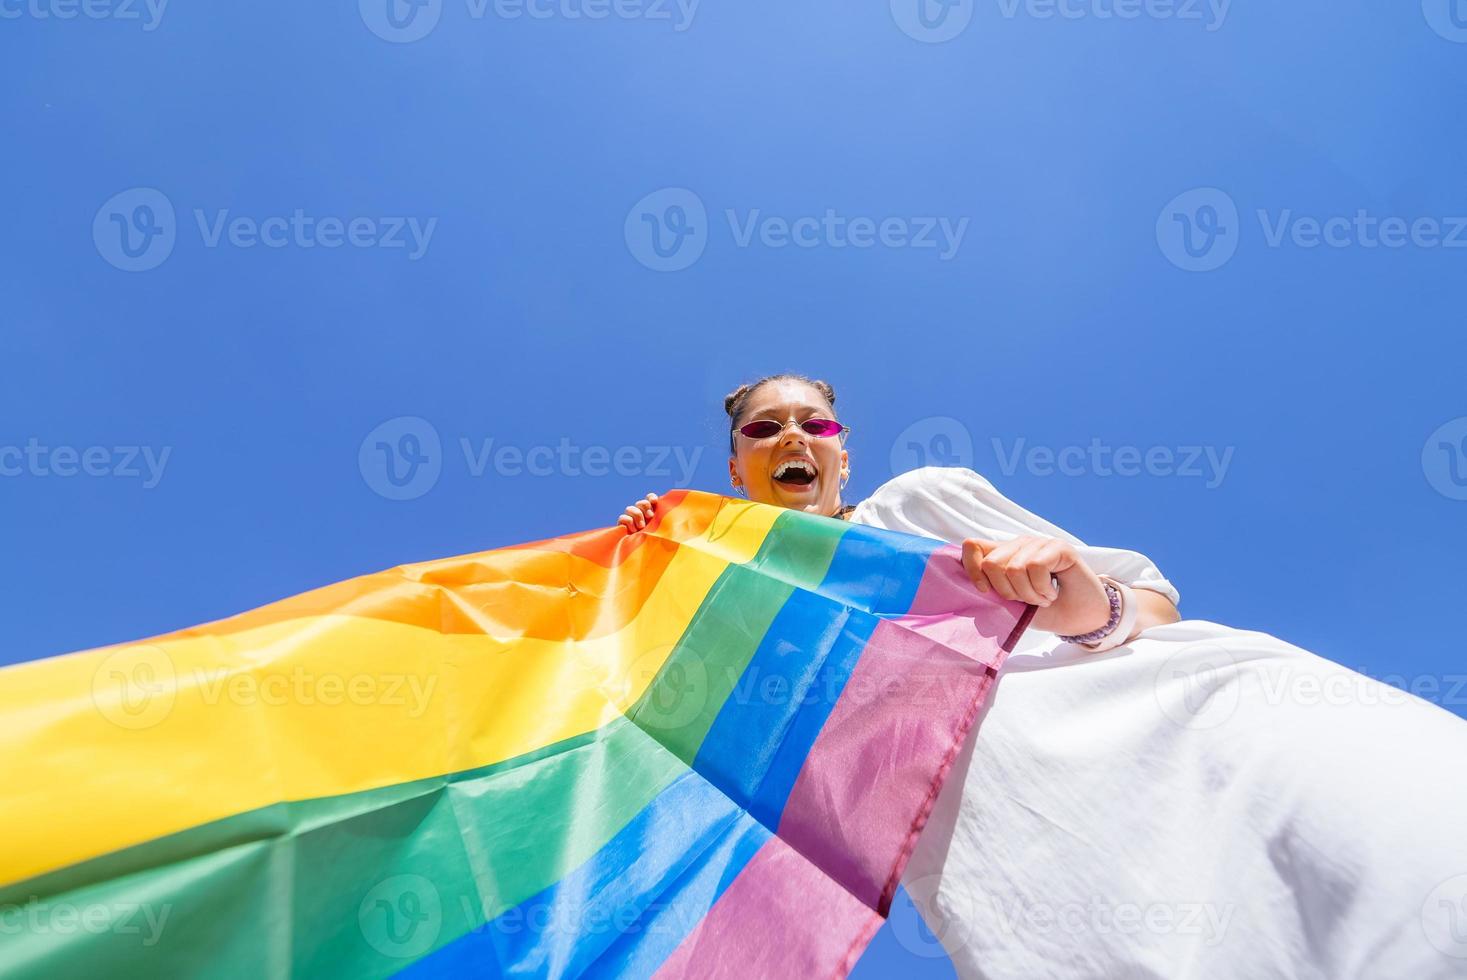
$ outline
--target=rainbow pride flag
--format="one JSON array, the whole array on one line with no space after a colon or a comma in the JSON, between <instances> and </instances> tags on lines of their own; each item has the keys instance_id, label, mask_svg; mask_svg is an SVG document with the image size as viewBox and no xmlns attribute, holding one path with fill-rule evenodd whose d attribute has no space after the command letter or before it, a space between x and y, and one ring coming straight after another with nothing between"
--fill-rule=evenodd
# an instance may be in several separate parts
<instances>
[{"instance_id":1,"label":"rainbow pride flag","mask_svg":"<svg viewBox=\"0 0 1467 980\"><path fill-rule=\"evenodd\" d=\"M0 723L9 742L0 787L0 974L35 977L200 975L773 977L845 975L880 924L943 779L1031 610L972 589L952 545L699 492L672 492L646 531L598 530L362 576L196 629L0 669Z\"/></svg>"}]
</instances>

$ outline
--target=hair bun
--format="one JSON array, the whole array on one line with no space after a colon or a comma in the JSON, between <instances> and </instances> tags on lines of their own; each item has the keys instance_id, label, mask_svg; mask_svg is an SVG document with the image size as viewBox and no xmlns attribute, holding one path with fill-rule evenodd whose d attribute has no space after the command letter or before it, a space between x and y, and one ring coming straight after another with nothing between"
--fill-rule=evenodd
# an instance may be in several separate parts
<instances>
[{"instance_id":1,"label":"hair bun","mask_svg":"<svg viewBox=\"0 0 1467 980\"><path fill-rule=\"evenodd\" d=\"M752 386L748 384L742 384L732 392L725 396L724 403L725 411L731 418L735 417L736 411L740 407L740 403L748 394L752 393Z\"/></svg>"}]
</instances>

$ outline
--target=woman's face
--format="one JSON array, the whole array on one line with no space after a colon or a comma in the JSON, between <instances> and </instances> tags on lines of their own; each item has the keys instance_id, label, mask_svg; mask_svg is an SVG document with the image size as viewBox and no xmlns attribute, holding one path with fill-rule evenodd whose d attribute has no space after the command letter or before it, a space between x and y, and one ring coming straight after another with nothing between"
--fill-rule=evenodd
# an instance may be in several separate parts
<instances>
[{"instance_id":1,"label":"woman's face","mask_svg":"<svg viewBox=\"0 0 1467 980\"><path fill-rule=\"evenodd\" d=\"M748 401L736 424L743 425L758 419L772 419L786 426L780 434L762 439L752 439L738 432L733 433L735 453L730 459L731 482L745 487L749 500L830 516L840 508L840 483L849 473L848 455L841 445L842 437L815 437L803 431L798 424L812 417L835 418L834 411L821 394L809 385L783 380L762 385ZM793 460L804 460L806 467L784 465Z\"/></svg>"}]
</instances>

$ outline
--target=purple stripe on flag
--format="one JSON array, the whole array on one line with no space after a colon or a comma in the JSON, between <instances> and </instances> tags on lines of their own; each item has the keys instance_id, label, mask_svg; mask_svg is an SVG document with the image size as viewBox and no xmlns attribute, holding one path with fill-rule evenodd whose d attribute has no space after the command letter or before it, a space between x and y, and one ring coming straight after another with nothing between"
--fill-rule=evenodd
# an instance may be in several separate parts
<instances>
[{"instance_id":1,"label":"purple stripe on flag","mask_svg":"<svg viewBox=\"0 0 1467 980\"><path fill-rule=\"evenodd\" d=\"M964 647L965 653L935 643L897 620L879 624L811 751L786 804L777 834L862 900L885 916L904 865L950 768L994 682L1005 655L990 634ZM1025 607L1013 602L1001 635L1006 636Z\"/></svg>"},{"instance_id":2,"label":"purple stripe on flag","mask_svg":"<svg viewBox=\"0 0 1467 980\"><path fill-rule=\"evenodd\" d=\"M653 976L658 980L686 977L745 980L750 977L777 978L844 977L884 920L776 836L762 846L705 916Z\"/></svg>"},{"instance_id":3,"label":"purple stripe on flag","mask_svg":"<svg viewBox=\"0 0 1467 980\"><path fill-rule=\"evenodd\" d=\"M1003 600L992 594L979 593L962 566L960 547L949 544L937 548L931 556L917 592L907 613L893 618L895 622L930 639L968 654L996 668L1000 665L1018 624L1027 620L1024 615L1028 607L1021 603Z\"/></svg>"}]
</instances>

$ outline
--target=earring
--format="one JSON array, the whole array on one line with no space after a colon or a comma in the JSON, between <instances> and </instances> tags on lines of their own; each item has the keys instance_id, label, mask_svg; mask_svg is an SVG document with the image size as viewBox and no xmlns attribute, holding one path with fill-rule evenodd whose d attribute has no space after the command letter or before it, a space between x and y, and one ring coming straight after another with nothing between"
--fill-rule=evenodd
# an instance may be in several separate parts
<instances>
[{"instance_id":1,"label":"earring","mask_svg":"<svg viewBox=\"0 0 1467 980\"><path fill-rule=\"evenodd\" d=\"M731 484L736 491L742 496L746 497L745 488L740 484Z\"/></svg>"},{"instance_id":2,"label":"earring","mask_svg":"<svg viewBox=\"0 0 1467 980\"><path fill-rule=\"evenodd\" d=\"M849 479L848 473L847 475L843 475L840 481L839 489L843 491L846 486Z\"/></svg>"}]
</instances>

